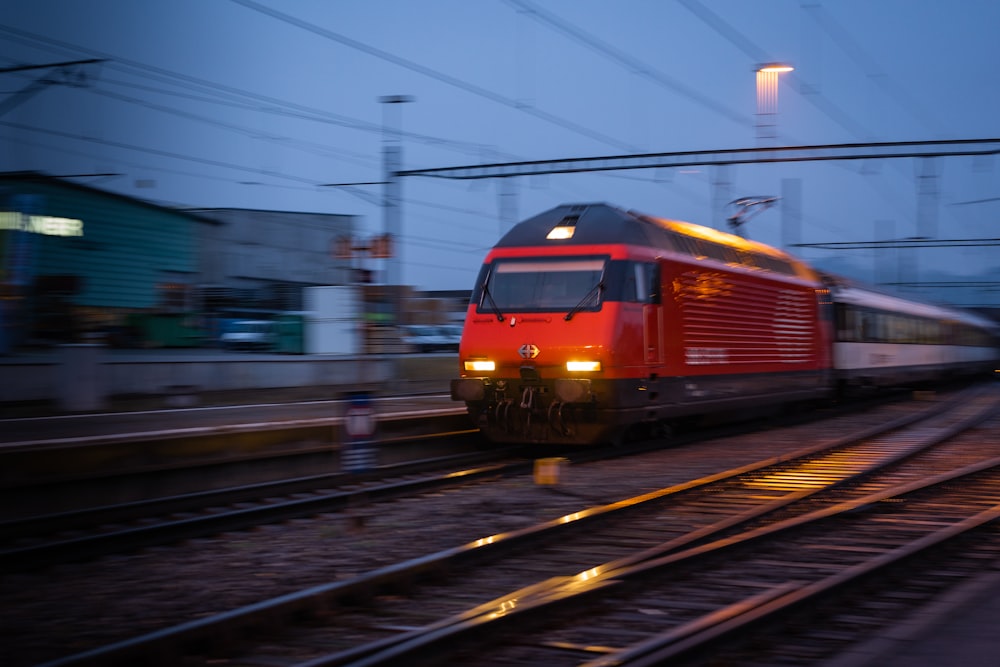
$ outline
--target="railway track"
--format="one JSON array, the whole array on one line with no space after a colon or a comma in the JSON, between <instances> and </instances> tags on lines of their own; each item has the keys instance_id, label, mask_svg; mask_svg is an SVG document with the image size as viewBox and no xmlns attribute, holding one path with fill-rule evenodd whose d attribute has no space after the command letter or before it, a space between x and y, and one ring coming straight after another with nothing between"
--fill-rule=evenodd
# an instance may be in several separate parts
<instances>
[{"instance_id":1,"label":"railway track","mask_svg":"<svg viewBox=\"0 0 1000 667\"><path fill-rule=\"evenodd\" d=\"M248 485L313 474L317 470L338 471L343 463L343 444L349 441L342 416L316 416L346 409L336 402L320 401L277 406L269 405L130 413L118 415L84 415L61 419L0 420L4 441L0 446L0 520L7 521L42 513L54 513L148 499L157 495L191 493L241 484ZM450 453L464 437L467 451L483 444L476 430L469 427L464 413L434 407L441 397L427 395L427 405L411 396L414 409L378 413L376 431L372 438L382 463L395 463L414 457L414 449L430 450L435 439L449 444L421 457ZM392 404L388 398L379 401L382 411Z\"/></svg>"},{"instance_id":2,"label":"railway track","mask_svg":"<svg viewBox=\"0 0 1000 667\"><path fill-rule=\"evenodd\" d=\"M816 606L873 578L889 576L943 589L949 578L974 574L982 563L982 551L966 558L955 544L981 534L994 558L1000 553L1000 535L995 527L1000 515L1000 458L927 480L901 485L815 512L662 557L621 565L613 563L501 599L410 633L405 640L355 660L366 648L309 661L310 666L342 664L346 656L353 665L418 664L422 660L440 660L443 655L458 664L477 655L479 665L565 664L598 667L674 664L683 659L732 664L809 664L832 655L851 638L841 627L838 639L815 610ZM885 623L887 605L872 604L850 614L852 625L866 625L869 632ZM917 583L907 583L909 590L894 585L881 591L882 602L895 596L913 598ZM811 612L807 623L799 619L796 641L789 640L787 620L802 612ZM456 643L476 641L475 647L455 650ZM901 575L897 570L919 559L925 559ZM760 627L772 628L766 642L760 638ZM946 575L934 571L946 565Z\"/></svg>"},{"instance_id":3,"label":"railway track","mask_svg":"<svg viewBox=\"0 0 1000 667\"><path fill-rule=\"evenodd\" d=\"M438 451L460 450L457 454L380 466L367 473L336 472L269 481L44 514L31 514L24 518L0 521L0 566L9 571L23 571L232 531L348 508L356 509L381 501L472 483L478 480L524 475L532 470L520 447L469 450L465 446L437 445ZM639 442L612 449L587 448L575 452L558 450L568 460L579 462L629 456L663 446L661 442ZM203 466L182 467L177 473L198 477ZM414 437L379 443L380 448L409 444ZM443 436L440 440L458 442L470 436L462 433ZM300 452L273 454L268 460L300 457ZM675 438L676 443L706 436L702 433ZM213 463L206 466L215 470L225 464Z\"/></svg>"},{"instance_id":4,"label":"railway track","mask_svg":"<svg viewBox=\"0 0 1000 667\"><path fill-rule=\"evenodd\" d=\"M291 664L311 659L311 664L388 664L438 658L443 646L453 652L474 641L477 664L497 659L497 664L556 664L548 654L570 657L570 665L587 659L583 646L603 644L593 641L532 639L528 629L568 607L567 636L609 633L619 638L603 647L607 652L628 650L630 645L654 641L655 632L621 645L634 629L613 623L575 627L573 610L593 608L587 600L597 600L597 608L643 610L645 606L605 600L605 591L621 592L647 575L673 577L682 584L700 573L715 552L723 564L737 547L791 531L790 526L854 516L873 506L894 506L874 501L873 489L891 499L903 493L900 485L927 478L929 465L952 471L955 457L975 458L975 447L955 443L949 455L929 453L927 449L988 418L997 407L995 390L986 390L909 423L887 424L850 437L601 507L591 508L530 528L488 537L450 550L370 572L350 580L331 583L55 661L52 665L125 663L151 655L182 655L194 650L213 656L251 651L250 663ZM668 595L689 610L687 616L663 609L662 590L652 595L661 601L647 608L655 622L675 629L688 623L706 623L696 612L758 608L800 591L806 585L798 574L789 584L790 565L770 568L775 581L731 590L727 583L741 579L740 572L704 575L701 586ZM305 617L313 620L290 631L279 647L218 646L210 638L238 638L254 628ZM542 651L546 658L500 657L501 648L480 649L484 637L506 637L516 623L517 647ZM697 596L714 587L729 591L729 602ZM778 542L764 562L780 563L785 548ZM860 551L847 536L841 546L846 553ZM328 617L341 631L333 634L319 619ZM640 582L637 595L650 586ZM469 602L493 600L479 606Z\"/></svg>"},{"instance_id":5,"label":"railway track","mask_svg":"<svg viewBox=\"0 0 1000 667\"><path fill-rule=\"evenodd\" d=\"M525 474L532 465L522 458L512 459L518 447L488 452L468 453L383 466L366 473L332 473L221 489L32 517L0 523L0 566L8 571L33 569L161 544L349 508L356 508L375 502L506 475Z\"/></svg>"}]
</instances>

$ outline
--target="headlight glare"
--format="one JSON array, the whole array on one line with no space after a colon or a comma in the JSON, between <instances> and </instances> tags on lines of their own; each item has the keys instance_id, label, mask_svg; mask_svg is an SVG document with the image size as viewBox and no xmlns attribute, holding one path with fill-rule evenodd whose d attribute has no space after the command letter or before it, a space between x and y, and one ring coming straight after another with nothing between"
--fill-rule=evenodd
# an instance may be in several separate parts
<instances>
[{"instance_id":1,"label":"headlight glare","mask_svg":"<svg viewBox=\"0 0 1000 667\"><path fill-rule=\"evenodd\" d=\"M568 361L566 364L567 371L572 372L592 372L601 370L601 361Z\"/></svg>"}]
</instances>

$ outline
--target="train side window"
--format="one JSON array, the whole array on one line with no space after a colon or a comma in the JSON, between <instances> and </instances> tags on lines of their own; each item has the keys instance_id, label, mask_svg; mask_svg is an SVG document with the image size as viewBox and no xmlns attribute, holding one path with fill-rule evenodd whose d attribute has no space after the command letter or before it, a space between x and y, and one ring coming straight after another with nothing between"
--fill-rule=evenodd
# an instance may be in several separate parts
<instances>
[{"instance_id":1,"label":"train side window","mask_svg":"<svg viewBox=\"0 0 1000 667\"><path fill-rule=\"evenodd\" d=\"M872 342L876 341L874 314L866 309L859 312L860 317L859 342Z\"/></svg>"},{"instance_id":2,"label":"train side window","mask_svg":"<svg viewBox=\"0 0 1000 667\"><path fill-rule=\"evenodd\" d=\"M645 302L644 294L647 284L645 265L641 263L636 263L632 266L633 272L633 280L631 281L635 291L630 295L630 299L640 303Z\"/></svg>"},{"instance_id":3,"label":"train side window","mask_svg":"<svg viewBox=\"0 0 1000 667\"><path fill-rule=\"evenodd\" d=\"M897 343L900 342L899 319L900 319L897 315L890 313L884 314L885 328L883 335L883 342Z\"/></svg>"},{"instance_id":4,"label":"train side window","mask_svg":"<svg viewBox=\"0 0 1000 667\"><path fill-rule=\"evenodd\" d=\"M855 311L843 303L835 303L836 336L836 340L840 341L849 342L855 341L857 338L856 334Z\"/></svg>"},{"instance_id":5,"label":"train side window","mask_svg":"<svg viewBox=\"0 0 1000 667\"><path fill-rule=\"evenodd\" d=\"M874 315L874 320L875 324L874 329L874 338L875 342L888 342L889 338L888 329L889 329L888 324L889 317L888 313L877 311Z\"/></svg>"},{"instance_id":6,"label":"train side window","mask_svg":"<svg viewBox=\"0 0 1000 667\"><path fill-rule=\"evenodd\" d=\"M644 280L640 284L644 286L643 293L640 295L645 303L652 303L656 304L660 303L660 277L659 264L655 263L646 263L641 265L643 266L643 274Z\"/></svg>"},{"instance_id":7,"label":"train side window","mask_svg":"<svg viewBox=\"0 0 1000 667\"><path fill-rule=\"evenodd\" d=\"M659 275L659 266L655 263L630 262L626 270L622 295L623 300L640 303L660 303Z\"/></svg>"}]
</instances>

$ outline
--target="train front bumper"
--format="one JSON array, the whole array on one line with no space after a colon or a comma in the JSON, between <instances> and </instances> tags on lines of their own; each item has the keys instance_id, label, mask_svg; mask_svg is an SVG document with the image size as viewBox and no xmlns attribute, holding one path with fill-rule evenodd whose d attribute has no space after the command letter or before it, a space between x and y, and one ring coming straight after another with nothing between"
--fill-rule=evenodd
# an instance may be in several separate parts
<instances>
[{"instance_id":1,"label":"train front bumper","mask_svg":"<svg viewBox=\"0 0 1000 667\"><path fill-rule=\"evenodd\" d=\"M539 389L543 394L551 391L552 400L562 403L591 403L594 397L591 379L582 378L558 378L542 385L528 384L524 385L519 381L507 381L490 378L461 378L451 380L450 391L452 400L473 403L495 400L509 393L515 395L523 393L525 388Z\"/></svg>"}]
</instances>

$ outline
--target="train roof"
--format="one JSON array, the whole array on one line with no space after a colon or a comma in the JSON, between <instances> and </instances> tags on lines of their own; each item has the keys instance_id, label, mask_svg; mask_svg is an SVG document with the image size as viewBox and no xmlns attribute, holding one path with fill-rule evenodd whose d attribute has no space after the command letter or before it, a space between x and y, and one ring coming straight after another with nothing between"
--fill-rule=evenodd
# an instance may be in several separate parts
<instances>
[{"instance_id":1,"label":"train roof","mask_svg":"<svg viewBox=\"0 0 1000 667\"><path fill-rule=\"evenodd\" d=\"M815 274L806 264L777 248L708 227L687 222L653 217L633 210L624 210L605 203L562 204L517 224L496 243L496 248L541 246L632 245L660 248L697 257L707 257L736 264L743 264L815 280ZM550 232L557 227L572 228L572 235L566 238L550 238Z\"/></svg>"}]
</instances>

